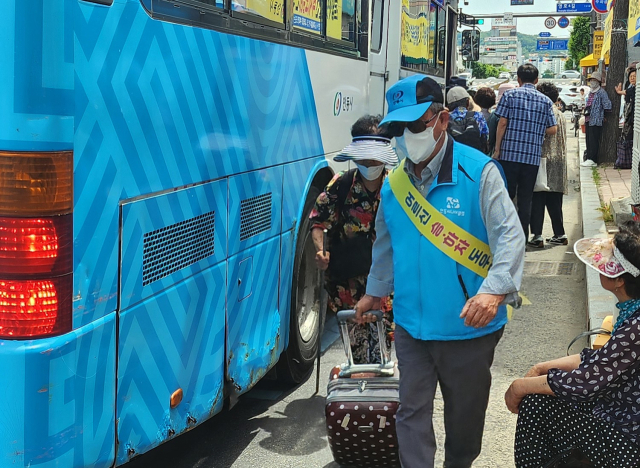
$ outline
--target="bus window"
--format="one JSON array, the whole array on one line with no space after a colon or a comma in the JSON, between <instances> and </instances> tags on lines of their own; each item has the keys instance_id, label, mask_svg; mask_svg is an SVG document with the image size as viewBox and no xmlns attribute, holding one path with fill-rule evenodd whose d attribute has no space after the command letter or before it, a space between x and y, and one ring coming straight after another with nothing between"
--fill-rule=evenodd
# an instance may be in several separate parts
<instances>
[{"instance_id":1,"label":"bus window","mask_svg":"<svg viewBox=\"0 0 640 468\"><path fill-rule=\"evenodd\" d=\"M293 26L296 30L320 35L322 32L321 0L293 0L293 13L292 22Z\"/></svg>"},{"instance_id":2,"label":"bus window","mask_svg":"<svg viewBox=\"0 0 640 468\"><path fill-rule=\"evenodd\" d=\"M271 21L282 24L284 23L284 0L232 0L231 5L232 10L239 12L252 14ZM204 3L213 4L219 7L223 6L223 0L198 0Z\"/></svg>"},{"instance_id":3,"label":"bus window","mask_svg":"<svg viewBox=\"0 0 640 468\"><path fill-rule=\"evenodd\" d=\"M327 10L327 37L333 39L344 40L355 44L355 0L326 0Z\"/></svg>"},{"instance_id":4,"label":"bus window","mask_svg":"<svg viewBox=\"0 0 640 468\"><path fill-rule=\"evenodd\" d=\"M357 18L358 36L358 49L360 57L364 58L368 57L369 47L369 0L358 0Z\"/></svg>"},{"instance_id":5,"label":"bus window","mask_svg":"<svg viewBox=\"0 0 640 468\"><path fill-rule=\"evenodd\" d=\"M381 0L373 0L372 5L373 10L372 14L371 29L371 51L375 53L379 53L381 49L382 43L383 18L384 8L384 2Z\"/></svg>"},{"instance_id":6,"label":"bus window","mask_svg":"<svg viewBox=\"0 0 640 468\"><path fill-rule=\"evenodd\" d=\"M437 33L439 26L444 26L446 17L445 11L433 2L428 3L422 0L403 0L401 24L401 64L404 68L439 76L444 76L443 66L437 61Z\"/></svg>"}]
</instances>

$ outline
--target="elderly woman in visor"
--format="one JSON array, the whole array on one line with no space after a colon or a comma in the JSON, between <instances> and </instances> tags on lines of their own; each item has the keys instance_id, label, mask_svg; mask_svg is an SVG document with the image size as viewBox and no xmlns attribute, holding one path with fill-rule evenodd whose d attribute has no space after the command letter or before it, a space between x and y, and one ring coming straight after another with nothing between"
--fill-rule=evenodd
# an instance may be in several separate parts
<instances>
[{"instance_id":1,"label":"elderly woman in visor","mask_svg":"<svg viewBox=\"0 0 640 468\"><path fill-rule=\"evenodd\" d=\"M378 128L382 117L368 115L356 120L351 130L353 141L333 159L337 162L350 161L356 167L348 171L338 173L319 196L310 217L312 222L312 236L317 250L316 261L319 269L326 270L325 287L329 295L328 308L334 312L354 308L355 304L365 293L367 278L371 265L373 242L375 238L375 221L380 201L380 190L387 173L387 168L398 165L398 158L384 129ZM354 363L380 363L380 357L377 330L372 324L354 324L349 324ZM392 317L391 298L387 297L382 302L381 308L385 314L384 321L387 332L387 349L392 343ZM323 232L326 228L329 242L326 254L323 254Z\"/></svg>"},{"instance_id":2,"label":"elderly woman in visor","mask_svg":"<svg viewBox=\"0 0 640 468\"><path fill-rule=\"evenodd\" d=\"M579 259L600 273L601 286L617 298L618 316L608 341L601 349L585 349L578 354L534 365L523 378L514 380L504 397L509 410L518 414L515 442L515 459L517 468L566 466L623 467L636 467L640 462L640 307L640 224L629 220L612 239L582 239L575 244L574 250Z\"/></svg>"}]
</instances>

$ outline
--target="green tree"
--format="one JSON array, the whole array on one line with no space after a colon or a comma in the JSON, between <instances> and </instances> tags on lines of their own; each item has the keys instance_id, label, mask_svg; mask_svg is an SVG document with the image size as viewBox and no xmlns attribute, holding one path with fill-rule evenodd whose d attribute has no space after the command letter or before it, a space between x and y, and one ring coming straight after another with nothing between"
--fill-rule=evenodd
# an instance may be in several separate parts
<instances>
[{"instance_id":1,"label":"green tree","mask_svg":"<svg viewBox=\"0 0 640 468\"><path fill-rule=\"evenodd\" d=\"M491 77L498 77L501 71L508 71L505 67L496 68L495 66L481 63L479 62L471 62L471 68L473 72L473 76L479 79L483 79Z\"/></svg>"},{"instance_id":2,"label":"green tree","mask_svg":"<svg viewBox=\"0 0 640 468\"><path fill-rule=\"evenodd\" d=\"M590 21L590 17L576 17L573 22L569 42L569 53L574 65L579 64L580 60L588 54L589 50L589 44L591 40Z\"/></svg>"},{"instance_id":3,"label":"green tree","mask_svg":"<svg viewBox=\"0 0 640 468\"><path fill-rule=\"evenodd\" d=\"M572 58L570 56L566 61L564 65L564 70L575 70L576 67L574 62Z\"/></svg>"}]
</instances>

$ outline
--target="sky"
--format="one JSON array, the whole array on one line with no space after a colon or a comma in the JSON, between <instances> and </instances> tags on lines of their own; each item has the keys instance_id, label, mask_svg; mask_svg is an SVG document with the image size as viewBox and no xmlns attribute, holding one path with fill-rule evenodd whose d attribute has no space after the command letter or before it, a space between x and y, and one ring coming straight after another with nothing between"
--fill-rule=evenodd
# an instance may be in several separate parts
<instances>
[{"instance_id":1,"label":"sky","mask_svg":"<svg viewBox=\"0 0 640 468\"><path fill-rule=\"evenodd\" d=\"M557 20L562 16L556 13L557 0L534 0L534 5L530 6L511 6L510 0L467 0L469 5L465 6L463 0L460 0L459 6L461 7L463 13L470 14L491 13L487 5L493 6L493 13L502 13L506 12L519 13L529 12L542 13L548 13ZM518 32L537 36L541 32L551 32L552 37L569 38L570 28L561 28L557 26L552 29L547 29L544 25L545 17L537 17L535 18L517 18L517 28ZM486 25L479 27L483 30L490 30L491 20L485 20ZM580 3L585 0L577 0L576 3ZM572 0L563 0L563 2L569 2Z\"/></svg>"}]
</instances>

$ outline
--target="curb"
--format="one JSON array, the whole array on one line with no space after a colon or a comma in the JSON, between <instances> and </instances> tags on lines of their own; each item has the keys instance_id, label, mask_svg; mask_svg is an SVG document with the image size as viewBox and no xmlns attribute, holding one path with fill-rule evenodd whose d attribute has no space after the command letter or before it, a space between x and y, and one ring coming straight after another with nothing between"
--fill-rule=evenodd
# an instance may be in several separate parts
<instances>
[{"instance_id":1,"label":"curb","mask_svg":"<svg viewBox=\"0 0 640 468\"><path fill-rule=\"evenodd\" d=\"M599 210L601 205L597 187L593 179L592 168L580 166L580 179L582 210L583 236L604 238L608 237L606 226ZM615 315L615 306L611 294L602 288L598 272L591 268L586 267L586 273L587 293L588 329L600 327L606 315ZM585 143L585 139L580 137L578 141L579 161L581 161ZM593 342L594 337L590 337Z\"/></svg>"}]
</instances>

